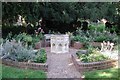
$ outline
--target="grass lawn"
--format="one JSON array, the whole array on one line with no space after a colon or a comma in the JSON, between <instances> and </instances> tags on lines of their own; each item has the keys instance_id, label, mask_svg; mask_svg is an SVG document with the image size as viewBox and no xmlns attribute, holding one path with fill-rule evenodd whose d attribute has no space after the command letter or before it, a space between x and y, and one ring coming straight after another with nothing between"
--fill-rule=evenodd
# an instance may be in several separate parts
<instances>
[{"instance_id":1,"label":"grass lawn","mask_svg":"<svg viewBox=\"0 0 120 80\"><path fill-rule=\"evenodd\" d=\"M94 80L92 78L110 78L108 79L112 80L112 78L118 78L114 80L118 80L119 75L120 67L119 69L117 68L110 68L112 69L99 70L89 72L85 72L85 74L84 72L85 78L90 78L92 79L84 79L87 80ZM120 80L120 77L119 79Z\"/></svg>"},{"instance_id":2,"label":"grass lawn","mask_svg":"<svg viewBox=\"0 0 120 80\"><path fill-rule=\"evenodd\" d=\"M2 71L0 68L1 71L0 72L2 72L2 78L46 78L47 77L45 72L40 70L29 70L21 69L10 67L3 65L2 66ZM1 68L1 63L0 66Z\"/></svg>"}]
</instances>

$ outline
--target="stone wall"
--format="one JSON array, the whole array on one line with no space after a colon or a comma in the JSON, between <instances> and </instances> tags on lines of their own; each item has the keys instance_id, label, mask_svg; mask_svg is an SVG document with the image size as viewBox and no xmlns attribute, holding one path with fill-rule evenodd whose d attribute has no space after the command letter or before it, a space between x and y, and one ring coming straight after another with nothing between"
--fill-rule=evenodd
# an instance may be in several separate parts
<instances>
[{"instance_id":1,"label":"stone wall","mask_svg":"<svg viewBox=\"0 0 120 80\"><path fill-rule=\"evenodd\" d=\"M80 62L79 59L78 60L76 55L71 55L72 60L77 70L80 72L82 71L83 72L87 71L100 70L111 68L116 67L118 63L118 61L116 60L110 60L97 62L85 63Z\"/></svg>"},{"instance_id":2,"label":"stone wall","mask_svg":"<svg viewBox=\"0 0 120 80\"><path fill-rule=\"evenodd\" d=\"M7 60L2 60L2 64L9 66L20 68L27 69L40 70L42 70L46 72L48 71L48 67L47 63L33 63L23 62L19 62Z\"/></svg>"}]
</instances>

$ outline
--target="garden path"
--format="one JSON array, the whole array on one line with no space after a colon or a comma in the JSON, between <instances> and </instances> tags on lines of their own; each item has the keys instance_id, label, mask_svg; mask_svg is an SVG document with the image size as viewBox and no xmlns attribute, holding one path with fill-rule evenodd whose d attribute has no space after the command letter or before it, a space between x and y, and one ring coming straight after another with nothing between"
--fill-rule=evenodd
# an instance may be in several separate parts
<instances>
[{"instance_id":1,"label":"garden path","mask_svg":"<svg viewBox=\"0 0 120 80\"><path fill-rule=\"evenodd\" d=\"M62 53L60 54L50 53L50 48L46 48L48 60L47 61L49 68L48 66L48 70L47 77L50 78L80 78L81 76L79 72L78 72L73 64L72 60L71 59L71 54L75 53L77 50L73 49L70 49L69 53Z\"/></svg>"}]
</instances>

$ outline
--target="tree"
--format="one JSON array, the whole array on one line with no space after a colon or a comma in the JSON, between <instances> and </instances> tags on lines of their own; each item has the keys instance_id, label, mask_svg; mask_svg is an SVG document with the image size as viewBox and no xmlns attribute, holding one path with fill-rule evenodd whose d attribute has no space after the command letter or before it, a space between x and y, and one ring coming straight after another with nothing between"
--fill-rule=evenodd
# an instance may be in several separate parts
<instances>
[{"instance_id":1,"label":"tree","mask_svg":"<svg viewBox=\"0 0 120 80\"><path fill-rule=\"evenodd\" d=\"M13 2L3 2L2 5L2 15L3 25L8 24L6 25L10 25L17 21L18 15L20 15L25 18L26 21L31 23L35 25L36 22L42 17L46 20L55 22L52 26L58 27L57 26L59 25L64 26L61 24L70 24L72 22L77 21L78 18L83 19L90 19L92 21L103 18L108 18L106 19L112 22L114 22L116 19L116 15L117 17L116 11L118 11L119 13L119 3L105 2L106 3L100 2L102 3L96 2L90 2L92 3L82 2L83 3L79 2L54 2L56 3L48 2L29 2L25 3ZM50 22L47 27L51 24ZM118 10L115 9L117 9L118 7Z\"/></svg>"}]
</instances>

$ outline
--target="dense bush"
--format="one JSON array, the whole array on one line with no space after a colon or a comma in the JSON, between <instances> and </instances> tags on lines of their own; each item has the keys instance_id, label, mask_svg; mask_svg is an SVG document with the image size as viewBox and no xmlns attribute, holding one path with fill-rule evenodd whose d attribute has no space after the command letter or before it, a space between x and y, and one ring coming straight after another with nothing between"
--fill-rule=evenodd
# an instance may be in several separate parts
<instances>
[{"instance_id":1,"label":"dense bush","mask_svg":"<svg viewBox=\"0 0 120 80\"><path fill-rule=\"evenodd\" d=\"M28 42L32 42L32 38L31 35L29 35L25 33L19 33L21 34L17 35L14 36L17 41L21 40L20 41Z\"/></svg>"},{"instance_id":2,"label":"dense bush","mask_svg":"<svg viewBox=\"0 0 120 80\"><path fill-rule=\"evenodd\" d=\"M37 34L39 35L32 35L32 46L34 47L36 43L44 39L44 35L41 33Z\"/></svg>"},{"instance_id":3,"label":"dense bush","mask_svg":"<svg viewBox=\"0 0 120 80\"><path fill-rule=\"evenodd\" d=\"M109 33L111 32L105 31L101 33L99 32L93 32L93 35L91 35L95 37L93 37L93 41L98 42L106 41L110 41L116 43L117 43L118 37L116 33L111 33L113 34Z\"/></svg>"},{"instance_id":4,"label":"dense bush","mask_svg":"<svg viewBox=\"0 0 120 80\"><path fill-rule=\"evenodd\" d=\"M89 26L89 30L95 30L99 32L103 32L105 29L105 25L102 23L91 23Z\"/></svg>"},{"instance_id":5,"label":"dense bush","mask_svg":"<svg viewBox=\"0 0 120 80\"><path fill-rule=\"evenodd\" d=\"M78 36L74 36L73 39L75 41L82 42L80 43L84 43L88 40L87 39L86 37L77 35Z\"/></svg>"},{"instance_id":6,"label":"dense bush","mask_svg":"<svg viewBox=\"0 0 120 80\"><path fill-rule=\"evenodd\" d=\"M26 33L21 33L17 35L17 34L13 36L12 33L9 33L7 37L6 38L10 40L14 39L18 42L19 41L23 42L24 46L28 47L32 45L34 48L35 43L40 42L38 41L43 40L44 37L42 33L39 33L37 36L36 34L30 35Z\"/></svg>"},{"instance_id":7,"label":"dense bush","mask_svg":"<svg viewBox=\"0 0 120 80\"><path fill-rule=\"evenodd\" d=\"M7 40L6 42L2 44L2 47L1 52L2 52L0 57L3 59L8 59L18 61L27 61L31 59L35 56L35 54L32 48L28 49L24 47L23 47L21 42L18 42L18 43L14 41L11 41Z\"/></svg>"},{"instance_id":8,"label":"dense bush","mask_svg":"<svg viewBox=\"0 0 120 80\"><path fill-rule=\"evenodd\" d=\"M91 50L90 48L87 53L82 53L78 52L76 53L78 58L79 58L81 62L85 62L85 63L89 62L93 62L102 61L110 59L109 58L101 54L101 53L94 49Z\"/></svg>"},{"instance_id":9,"label":"dense bush","mask_svg":"<svg viewBox=\"0 0 120 80\"><path fill-rule=\"evenodd\" d=\"M38 51L37 55L34 60L34 62L39 63L45 63L47 59L47 57L46 53L44 49L42 49Z\"/></svg>"}]
</instances>

